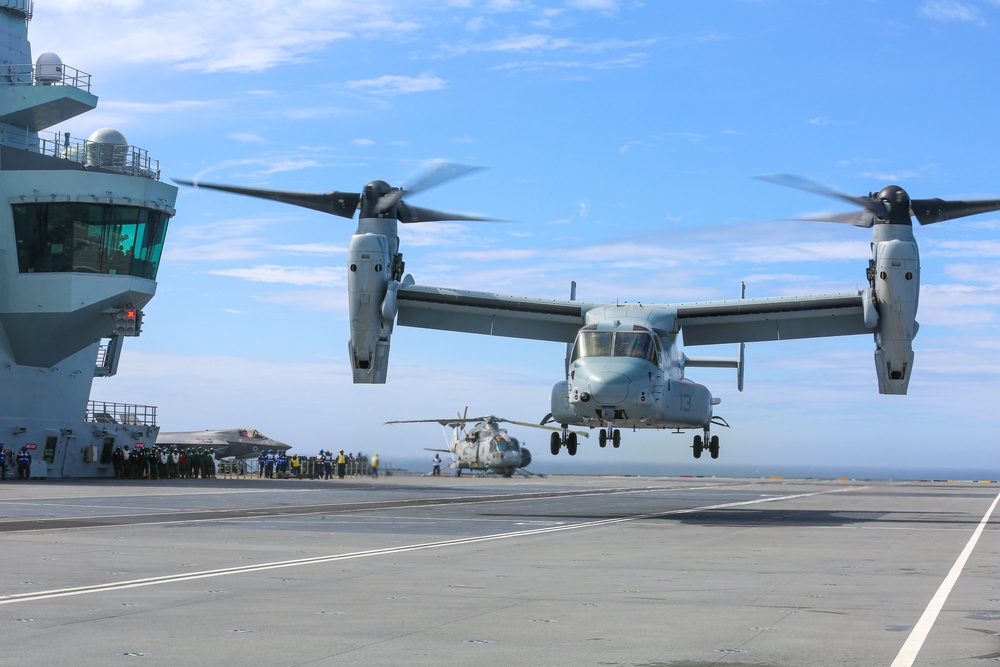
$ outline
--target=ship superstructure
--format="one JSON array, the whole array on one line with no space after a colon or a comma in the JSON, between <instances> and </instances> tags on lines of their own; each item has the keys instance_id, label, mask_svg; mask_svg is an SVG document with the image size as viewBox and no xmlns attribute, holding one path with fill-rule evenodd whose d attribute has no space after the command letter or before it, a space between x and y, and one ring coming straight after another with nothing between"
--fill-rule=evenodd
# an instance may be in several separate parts
<instances>
[{"instance_id":1,"label":"ship superstructure","mask_svg":"<svg viewBox=\"0 0 1000 667\"><path fill-rule=\"evenodd\" d=\"M91 401L93 379L116 374L124 339L141 333L142 309L155 294L157 272L169 218L173 215L177 189L160 181L158 163L112 128L98 128L85 140L51 130L56 124L96 108L98 98L90 92L91 75L64 64L54 53L43 53L33 62L26 32L33 10L32 0L0 0L0 443L16 452L25 446L33 456L32 477L111 477L114 448L152 446L158 432L154 406Z\"/></svg>"}]
</instances>

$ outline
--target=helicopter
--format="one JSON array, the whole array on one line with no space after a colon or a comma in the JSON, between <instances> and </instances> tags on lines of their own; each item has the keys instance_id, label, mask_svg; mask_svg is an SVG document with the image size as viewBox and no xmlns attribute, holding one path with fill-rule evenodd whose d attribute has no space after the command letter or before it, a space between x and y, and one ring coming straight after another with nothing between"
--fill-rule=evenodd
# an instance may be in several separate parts
<instances>
[{"instance_id":1,"label":"helicopter","mask_svg":"<svg viewBox=\"0 0 1000 667\"><path fill-rule=\"evenodd\" d=\"M453 461L448 466L456 470L456 476L460 476L463 469L498 473L505 477L512 477L515 472L522 472L531 462L531 452L522 446L517 438L511 436L499 424L506 423L526 427L556 430L552 427L500 418L493 415L467 418L468 407L463 414L459 414L457 418L445 419L398 420L385 422L387 424L418 423L437 423L452 429L452 436L447 449L425 448L429 451L451 453ZM466 424L475 424L470 428L466 428ZM580 432L583 436L589 436L587 432Z\"/></svg>"},{"instance_id":2,"label":"helicopter","mask_svg":"<svg viewBox=\"0 0 1000 667\"><path fill-rule=\"evenodd\" d=\"M296 193L182 181L177 182L289 203L350 218L360 209L357 232L351 238L348 252L350 328L349 350L354 383L385 383L393 325L565 343L565 376L551 390L550 411L540 422L560 425L550 438L550 452L575 454L579 439L569 426L599 428L599 446L620 446L622 428L702 431L693 436L692 453L698 459L706 449L712 458L719 458L720 437L711 434L711 426L730 426L713 410L721 401L708 388L685 377L688 367L736 368L738 390L743 389L745 343L863 334L873 335L875 367L879 394L906 394L914 363L912 341L918 330L919 258L910 216L924 225L1000 209L1000 200L958 201L911 199L904 189L893 184L865 197L854 197L800 177L779 174L762 179L860 205L860 211L806 219L847 223L873 229L872 256L865 271L867 287L855 291L801 296L747 298L683 304L591 303L576 301L575 284L568 299L546 299L419 285L404 270L396 224L440 220L487 220L410 207L402 198L472 171L476 168L445 163L434 167L407 190L374 180L360 193ZM685 346L736 343L737 357L689 357L680 349L681 336Z\"/></svg>"}]
</instances>

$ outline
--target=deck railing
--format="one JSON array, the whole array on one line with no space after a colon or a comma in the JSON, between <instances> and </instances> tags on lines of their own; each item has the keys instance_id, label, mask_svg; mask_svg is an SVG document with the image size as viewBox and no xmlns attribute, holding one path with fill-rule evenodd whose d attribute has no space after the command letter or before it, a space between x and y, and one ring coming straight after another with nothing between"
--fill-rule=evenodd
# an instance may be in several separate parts
<instances>
[{"instance_id":1,"label":"deck railing","mask_svg":"<svg viewBox=\"0 0 1000 667\"><path fill-rule=\"evenodd\" d=\"M132 426L156 426L156 407L152 406L95 401L89 401L86 416L86 421L91 423L112 424L122 424Z\"/></svg>"}]
</instances>

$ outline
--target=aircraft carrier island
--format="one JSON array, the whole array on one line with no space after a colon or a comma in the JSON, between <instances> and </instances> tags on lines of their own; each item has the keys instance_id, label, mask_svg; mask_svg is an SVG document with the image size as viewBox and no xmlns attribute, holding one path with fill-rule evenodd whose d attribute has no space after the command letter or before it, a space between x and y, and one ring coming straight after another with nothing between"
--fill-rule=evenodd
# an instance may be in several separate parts
<instances>
[{"instance_id":1,"label":"aircraft carrier island","mask_svg":"<svg viewBox=\"0 0 1000 667\"><path fill-rule=\"evenodd\" d=\"M111 477L113 448L154 443L158 430L155 407L90 400L94 378L116 374L124 340L140 334L143 308L155 294L156 276L168 222L173 213L177 189L161 181L157 162L113 128L95 128L86 140L50 130L58 123L95 109L98 99L91 91L91 75L62 63L58 55L47 51L33 61L26 31L34 6L30 0L0 0L0 281L0 442L15 453L24 448L32 455L31 477Z\"/></svg>"}]
</instances>

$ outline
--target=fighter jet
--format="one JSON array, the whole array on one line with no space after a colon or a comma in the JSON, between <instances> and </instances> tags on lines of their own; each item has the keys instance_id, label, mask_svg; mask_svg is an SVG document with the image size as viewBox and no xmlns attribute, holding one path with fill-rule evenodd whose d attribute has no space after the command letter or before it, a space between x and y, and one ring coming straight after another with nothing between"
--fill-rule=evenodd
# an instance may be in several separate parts
<instances>
[{"instance_id":1,"label":"fighter jet","mask_svg":"<svg viewBox=\"0 0 1000 667\"><path fill-rule=\"evenodd\" d=\"M204 448L213 449L217 458L230 458L245 459L256 458L263 452L270 450L290 450L291 446L279 441L269 438L255 429L240 428L221 430L211 430L188 432L160 432L155 442L159 446L176 446L181 449Z\"/></svg>"}]
</instances>

